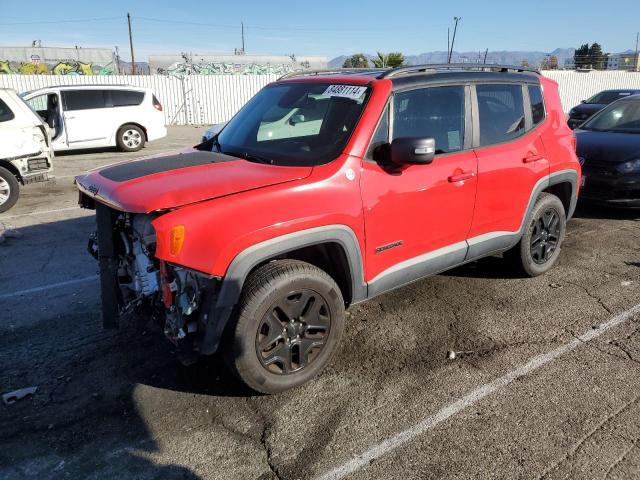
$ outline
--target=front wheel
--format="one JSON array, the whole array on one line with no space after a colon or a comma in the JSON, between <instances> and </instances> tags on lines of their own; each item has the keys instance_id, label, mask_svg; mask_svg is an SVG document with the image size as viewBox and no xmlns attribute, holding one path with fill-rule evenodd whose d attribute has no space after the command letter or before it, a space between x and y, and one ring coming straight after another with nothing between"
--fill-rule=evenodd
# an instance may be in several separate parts
<instances>
[{"instance_id":1,"label":"front wheel","mask_svg":"<svg viewBox=\"0 0 640 480\"><path fill-rule=\"evenodd\" d=\"M511 250L505 253L505 257L509 259L519 271L528 276L535 277L545 273L552 268L558 259L566 229L566 215L564 207L559 198L552 194L542 193L538 198L533 208L530 220L519 243Z\"/></svg>"},{"instance_id":2,"label":"front wheel","mask_svg":"<svg viewBox=\"0 0 640 480\"><path fill-rule=\"evenodd\" d=\"M345 313L343 297L335 281L325 272L310 264L294 260L277 260L260 267L247 278L236 317L228 327L224 348L226 362L240 379L253 390L264 393L276 393L301 385L315 376L326 366L333 354L343 331Z\"/></svg>"},{"instance_id":3,"label":"front wheel","mask_svg":"<svg viewBox=\"0 0 640 480\"><path fill-rule=\"evenodd\" d=\"M8 210L14 206L18 199L19 195L20 186L14 174L5 168L0 166L0 214Z\"/></svg>"},{"instance_id":4,"label":"front wheel","mask_svg":"<svg viewBox=\"0 0 640 480\"><path fill-rule=\"evenodd\" d=\"M141 128L135 125L125 125L119 129L117 133L117 143L120 150L127 152L134 152L142 149L145 143L145 135Z\"/></svg>"}]
</instances>

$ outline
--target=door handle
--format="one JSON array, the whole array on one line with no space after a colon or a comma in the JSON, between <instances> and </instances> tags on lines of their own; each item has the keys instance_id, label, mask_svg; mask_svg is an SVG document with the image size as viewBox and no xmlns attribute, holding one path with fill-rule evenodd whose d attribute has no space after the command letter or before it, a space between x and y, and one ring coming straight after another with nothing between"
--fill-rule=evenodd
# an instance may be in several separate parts
<instances>
[{"instance_id":1,"label":"door handle","mask_svg":"<svg viewBox=\"0 0 640 480\"><path fill-rule=\"evenodd\" d=\"M68 120L73 119L75 119L75 117L73 116L65 116L64 118Z\"/></svg>"},{"instance_id":2,"label":"door handle","mask_svg":"<svg viewBox=\"0 0 640 480\"><path fill-rule=\"evenodd\" d=\"M542 160L544 159L544 156L539 154L530 154L523 158L523 162L526 163L530 163Z\"/></svg>"},{"instance_id":3,"label":"door handle","mask_svg":"<svg viewBox=\"0 0 640 480\"><path fill-rule=\"evenodd\" d=\"M469 172L463 172L459 174L449 176L447 180L451 183L454 183L466 180L475 177L475 172L471 171L467 171Z\"/></svg>"}]
</instances>

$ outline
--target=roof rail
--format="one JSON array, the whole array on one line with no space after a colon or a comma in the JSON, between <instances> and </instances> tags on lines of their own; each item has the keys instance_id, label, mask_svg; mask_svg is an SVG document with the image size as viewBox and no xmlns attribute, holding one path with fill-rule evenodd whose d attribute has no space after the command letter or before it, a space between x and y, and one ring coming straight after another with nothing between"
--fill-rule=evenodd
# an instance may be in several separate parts
<instances>
[{"instance_id":1,"label":"roof rail","mask_svg":"<svg viewBox=\"0 0 640 480\"><path fill-rule=\"evenodd\" d=\"M386 69L372 68L337 68L335 69L302 70L301 71L291 72L282 76L277 80L281 80L294 77L305 76L320 75L343 74L361 74L386 72Z\"/></svg>"},{"instance_id":2,"label":"roof rail","mask_svg":"<svg viewBox=\"0 0 640 480\"><path fill-rule=\"evenodd\" d=\"M468 63L452 63L450 64L432 64L414 65L387 70L377 77L378 79L394 77L399 75L424 72L431 70L464 70L493 71L506 72L510 71L519 72L528 72L540 74L539 70L529 67L516 66L510 65L490 64Z\"/></svg>"}]
</instances>

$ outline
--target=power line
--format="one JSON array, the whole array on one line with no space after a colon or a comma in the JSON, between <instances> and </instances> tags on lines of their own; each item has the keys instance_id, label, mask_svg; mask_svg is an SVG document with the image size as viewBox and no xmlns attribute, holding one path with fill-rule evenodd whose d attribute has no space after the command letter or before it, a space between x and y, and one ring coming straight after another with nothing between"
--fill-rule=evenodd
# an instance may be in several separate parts
<instances>
[{"instance_id":1,"label":"power line","mask_svg":"<svg viewBox=\"0 0 640 480\"><path fill-rule=\"evenodd\" d=\"M343 31L347 32L354 31L369 31L378 32L384 30L399 30L409 28L405 25L396 27L385 26L364 28L358 27L317 27L295 26L276 26L254 25L245 25L245 27L255 30L288 31L325 31L329 32L334 31ZM178 20L153 17L136 16L136 21L144 21L173 24L177 24L234 29L240 29L239 25L225 24L206 22L182 21Z\"/></svg>"},{"instance_id":2,"label":"power line","mask_svg":"<svg viewBox=\"0 0 640 480\"><path fill-rule=\"evenodd\" d=\"M41 21L19 22L4 22L0 23L0 25L4 26L19 25L31 25L48 24L71 23L84 23L100 21L105 21L122 20L122 16L117 17L99 17L80 19L69 19Z\"/></svg>"}]
</instances>

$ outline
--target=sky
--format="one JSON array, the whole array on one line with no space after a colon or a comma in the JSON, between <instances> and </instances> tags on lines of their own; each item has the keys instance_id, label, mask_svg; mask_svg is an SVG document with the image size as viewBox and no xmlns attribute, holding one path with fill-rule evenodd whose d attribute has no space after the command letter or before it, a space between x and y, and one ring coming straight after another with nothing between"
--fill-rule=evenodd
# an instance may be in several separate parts
<instances>
[{"instance_id":1,"label":"sky","mask_svg":"<svg viewBox=\"0 0 640 480\"><path fill-rule=\"evenodd\" d=\"M447 49L447 27L453 28L453 16L461 17L455 45L455 51L503 50L548 52L556 48L578 47L582 43L600 42L605 52L613 53L635 48L636 31L640 28L637 0L612 0L606 3L599 0L538 0L522 8L522 2L506 1L391 1L387 0L347 1L328 0L311 2L296 1L238 0L234 2L182 0L177 1L95 0L29 0L27 10L25 1L0 0L0 45L30 45L35 38L41 40L43 46L119 47L123 60L130 59L126 13L131 13L136 60L146 60L149 54L210 53L231 53L241 46L241 22L245 23L245 52L253 54L278 54L319 55L331 58L343 54L399 51L407 55Z\"/></svg>"}]
</instances>

